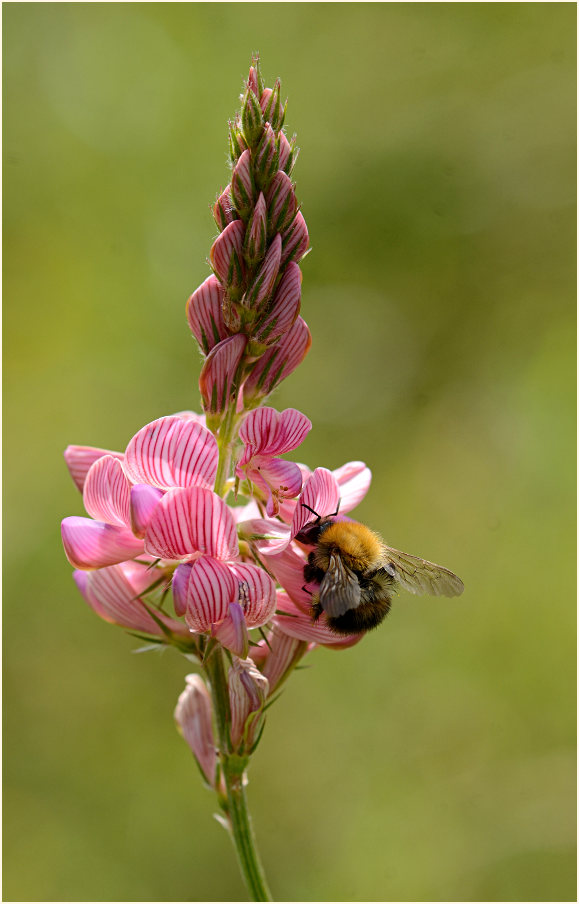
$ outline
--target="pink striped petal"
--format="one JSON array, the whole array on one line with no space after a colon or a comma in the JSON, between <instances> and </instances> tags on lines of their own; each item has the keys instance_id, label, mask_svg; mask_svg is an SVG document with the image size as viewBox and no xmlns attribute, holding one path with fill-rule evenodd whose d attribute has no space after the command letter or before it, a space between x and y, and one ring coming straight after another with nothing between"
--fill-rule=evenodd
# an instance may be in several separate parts
<instances>
[{"instance_id":1,"label":"pink striped petal","mask_svg":"<svg viewBox=\"0 0 579 904\"><path fill-rule=\"evenodd\" d=\"M252 500L245 505L239 506L230 506L230 511L236 524L250 519L257 518L261 516L260 510L255 500Z\"/></svg>"},{"instance_id":2,"label":"pink striped petal","mask_svg":"<svg viewBox=\"0 0 579 904\"><path fill-rule=\"evenodd\" d=\"M148 524L158 503L163 496L163 491L147 484L138 484L132 487L130 494L130 521L132 530L135 535L140 538L144 538Z\"/></svg>"},{"instance_id":3,"label":"pink striped petal","mask_svg":"<svg viewBox=\"0 0 579 904\"><path fill-rule=\"evenodd\" d=\"M238 370L247 344L247 337L239 333L224 340L214 347L208 356L203 366L199 379L199 385L205 411L210 414L222 413L227 408L239 378Z\"/></svg>"},{"instance_id":4,"label":"pink striped petal","mask_svg":"<svg viewBox=\"0 0 579 904\"><path fill-rule=\"evenodd\" d=\"M237 601L238 591L237 582L228 567L222 563L208 556L201 556L190 568L186 592L186 604L185 621L196 632L211 632L212 625L223 620L228 614L230 604Z\"/></svg>"},{"instance_id":5,"label":"pink striped petal","mask_svg":"<svg viewBox=\"0 0 579 904\"><path fill-rule=\"evenodd\" d=\"M295 666L308 650L307 642L290 636L283 631L278 625L274 624L272 629L268 636L269 652L265 660L262 672L269 680L269 694L271 695L284 680ZM283 607L283 594L282 596L282 609Z\"/></svg>"},{"instance_id":6,"label":"pink striped petal","mask_svg":"<svg viewBox=\"0 0 579 904\"><path fill-rule=\"evenodd\" d=\"M199 675L194 674L186 676L186 688L179 696L177 706L173 714L179 730L195 757L207 782L211 787L215 787L217 761L216 746L213 728L212 706L210 694L203 680Z\"/></svg>"},{"instance_id":7,"label":"pink striped petal","mask_svg":"<svg viewBox=\"0 0 579 904\"><path fill-rule=\"evenodd\" d=\"M95 461L87 475L83 492L83 501L86 511L97 520L123 527L130 526L130 483L126 476L120 460L112 456L105 456Z\"/></svg>"},{"instance_id":8,"label":"pink striped petal","mask_svg":"<svg viewBox=\"0 0 579 904\"><path fill-rule=\"evenodd\" d=\"M84 583L76 577L80 572L75 572L74 577L86 600L98 615L105 620L127 628L164 638L164 633L139 599L135 599L135 588L128 578L123 565L118 564L88 574ZM158 611L154 610L157 618L172 632L183 637L188 637L190 633L184 625ZM146 585L143 590L152 585L156 579L156 575L143 566L137 566L145 572L137 582L142 584L146 580Z\"/></svg>"},{"instance_id":9,"label":"pink striped petal","mask_svg":"<svg viewBox=\"0 0 579 904\"><path fill-rule=\"evenodd\" d=\"M300 311L301 303L301 285L302 275L299 266L292 261L287 266L283 277L275 293L272 303L271 309L263 323L260 324L256 332L255 337L258 341L270 345L289 330L295 322Z\"/></svg>"},{"instance_id":10,"label":"pink striped petal","mask_svg":"<svg viewBox=\"0 0 579 904\"><path fill-rule=\"evenodd\" d=\"M228 224L215 241L210 252L210 261L216 276L224 286L241 286L244 278L244 269L242 252L245 233L245 227L242 220L238 219Z\"/></svg>"},{"instance_id":11,"label":"pink striped petal","mask_svg":"<svg viewBox=\"0 0 579 904\"><path fill-rule=\"evenodd\" d=\"M178 616L183 616L187 608L187 591L192 565L188 564L181 564L176 569L173 575L172 584L172 588L173 600L175 611Z\"/></svg>"},{"instance_id":12,"label":"pink striped petal","mask_svg":"<svg viewBox=\"0 0 579 904\"><path fill-rule=\"evenodd\" d=\"M188 299L186 310L188 322L191 330L206 355L217 343L229 336L223 319L222 308L224 290L215 276L211 274Z\"/></svg>"},{"instance_id":13,"label":"pink striped petal","mask_svg":"<svg viewBox=\"0 0 579 904\"><path fill-rule=\"evenodd\" d=\"M280 585L303 612L309 614L311 607L312 594L303 589L305 585L304 568L307 560L305 554L296 544L292 544L279 554L268 556L267 563L268 569Z\"/></svg>"},{"instance_id":14,"label":"pink striped petal","mask_svg":"<svg viewBox=\"0 0 579 904\"><path fill-rule=\"evenodd\" d=\"M135 537L128 529L82 517L71 516L64 519L61 527L63 544L68 561L76 568L91 570L115 564L134 557L143 551L143 543Z\"/></svg>"},{"instance_id":15,"label":"pink striped petal","mask_svg":"<svg viewBox=\"0 0 579 904\"><path fill-rule=\"evenodd\" d=\"M123 453L116 452L105 449L87 446L81 446L69 445L64 452L65 461L72 478L78 489L82 492L88 471L94 462L105 455L112 456L122 461L124 457Z\"/></svg>"},{"instance_id":16,"label":"pink striped petal","mask_svg":"<svg viewBox=\"0 0 579 904\"><path fill-rule=\"evenodd\" d=\"M372 478L371 471L363 462L353 461L346 464L332 472L339 486L341 499L340 506L340 513L344 513L349 511L355 507L367 494Z\"/></svg>"},{"instance_id":17,"label":"pink striped petal","mask_svg":"<svg viewBox=\"0 0 579 904\"><path fill-rule=\"evenodd\" d=\"M277 520L258 518L238 522L238 529L240 537L253 544L261 555L275 555L283 551L287 546L291 537L290 527Z\"/></svg>"},{"instance_id":18,"label":"pink striped petal","mask_svg":"<svg viewBox=\"0 0 579 904\"><path fill-rule=\"evenodd\" d=\"M297 504L297 500L293 499L288 499L281 502L278 515L286 524L291 524ZM302 463L297 463L302 475L302 485L304 485L311 475L312 471L307 466Z\"/></svg>"},{"instance_id":19,"label":"pink striped petal","mask_svg":"<svg viewBox=\"0 0 579 904\"><path fill-rule=\"evenodd\" d=\"M292 601L288 596L282 593L278 593L278 609L289 614L275 616L274 623L287 635L301 641L312 642L333 648L346 648L352 646L361 640L364 634L342 635L334 634L327 625L325 619L325 614L316 622L302 612Z\"/></svg>"},{"instance_id":20,"label":"pink striped petal","mask_svg":"<svg viewBox=\"0 0 579 904\"><path fill-rule=\"evenodd\" d=\"M251 628L263 625L273 616L275 609L275 586L270 576L263 569L247 563L235 563L229 567L238 584L238 599L243 609L247 625Z\"/></svg>"},{"instance_id":21,"label":"pink striped petal","mask_svg":"<svg viewBox=\"0 0 579 904\"><path fill-rule=\"evenodd\" d=\"M252 209L255 197L255 184L253 176L251 157L251 151L248 149L242 153L233 169L230 190L231 196L236 210L242 218L246 218Z\"/></svg>"},{"instance_id":22,"label":"pink striped petal","mask_svg":"<svg viewBox=\"0 0 579 904\"><path fill-rule=\"evenodd\" d=\"M240 437L247 447L239 464L245 464L252 455L256 454L273 456L282 454L295 449L301 444L312 427L310 420L296 409L286 409L280 413L271 407L263 406L248 414L241 426L239 432Z\"/></svg>"},{"instance_id":23,"label":"pink striped petal","mask_svg":"<svg viewBox=\"0 0 579 904\"><path fill-rule=\"evenodd\" d=\"M198 487L190 487L185 489L170 490L157 505L147 529L145 537L145 548L148 553L167 559L179 559L198 551L225 561L234 558L239 554L235 524L227 505L211 491Z\"/></svg>"},{"instance_id":24,"label":"pink striped petal","mask_svg":"<svg viewBox=\"0 0 579 904\"><path fill-rule=\"evenodd\" d=\"M206 428L206 418L204 414L198 414L190 410L182 410L184 411L177 412L170 416L178 417L184 420L190 420L200 424Z\"/></svg>"},{"instance_id":25,"label":"pink striped petal","mask_svg":"<svg viewBox=\"0 0 579 904\"><path fill-rule=\"evenodd\" d=\"M244 396L247 401L266 397L284 379L289 376L304 359L311 345L311 334L304 320L298 316L292 328L273 346L259 359L254 368L244 383Z\"/></svg>"},{"instance_id":26,"label":"pink striped petal","mask_svg":"<svg viewBox=\"0 0 579 904\"><path fill-rule=\"evenodd\" d=\"M209 488L213 486L217 469L218 451L216 440L207 428L192 418L174 415L157 419L140 430L129 443L125 455L125 471L133 483L148 484L163 489L178 487L200 486Z\"/></svg>"},{"instance_id":27,"label":"pink striped petal","mask_svg":"<svg viewBox=\"0 0 579 904\"><path fill-rule=\"evenodd\" d=\"M305 484L297 505L292 522L292 538L307 524L316 519L316 515L322 518L337 513L340 497L340 492L338 484L332 473L324 468L317 468Z\"/></svg>"},{"instance_id":28,"label":"pink striped petal","mask_svg":"<svg viewBox=\"0 0 579 904\"><path fill-rule=\"evenodd\" d=\"M222 645L241 658L246 658L248 654L249 644L246 622L241 604L233 603L229 605L229 612L225 619L213 628L212 635L218 639Z\"/></svg>"},{"instance_id":29,"label":"pink striped petal","mask_svg":"<svg viewBox=\"0 0 579 904\"><path fill-rule=\"evenodd\" d=\"M257 456L252 459L251 466L247 470L247 477L269 493L266 508L266 513L270 517L278 513L280 504L283 499L295 497L300 493L302 486L301 471L295 463L276 458L270 459Z\"/></svg>"}]
</instances>

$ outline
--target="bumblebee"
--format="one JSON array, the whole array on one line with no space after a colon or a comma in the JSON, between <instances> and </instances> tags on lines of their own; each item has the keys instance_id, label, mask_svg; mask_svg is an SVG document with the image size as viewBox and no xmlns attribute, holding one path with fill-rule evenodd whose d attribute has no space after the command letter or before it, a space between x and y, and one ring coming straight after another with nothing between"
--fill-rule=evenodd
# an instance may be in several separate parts
<instances>
[{"instance_id":1,"label":"bumblebee","mask_svg":"<svg viewBox=\"0 0 579 904\"><path fill-rule=\"evenodd\" d=\"M312 595L312 618L316 622L325 611L328 625L335 634L345 635L359 633L375 628L384 620L391 607L392 595L400 586L413 593L423 593L453 597L462 594L464 586L460 578L446 568L387 546L375 532L359 522L337 520L336 515L322 517L302 503L316 518L301 529L295 538L300 543L314 547L304 568L305 583L319 583L319 592Z\"/></svg>"}]
</instances>

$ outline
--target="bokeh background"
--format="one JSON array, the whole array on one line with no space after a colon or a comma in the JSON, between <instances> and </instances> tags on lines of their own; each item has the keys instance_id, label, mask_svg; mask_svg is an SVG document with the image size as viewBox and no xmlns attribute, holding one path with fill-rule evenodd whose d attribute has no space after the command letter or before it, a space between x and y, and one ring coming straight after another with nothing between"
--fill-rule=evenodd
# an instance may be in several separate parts
<instances>
[{"instance_id":1,"label":"bokeh background","mask_svg":"<svg viewBox=\"0 0 579 904\"><path fill-rule=\"evenodd\" d=\"M575 900L575 669L574 498L575 4L452 4L52 4L4 5L4 192L5 900L244 900L230 841L212 817L214 805L171 718L188 664L175 653L132 655L139 642L95 618L77 594L60 544L59 519L83 510L61 456L68 442L122 449L137 429L158 416L199 405L196 384L201 362L183 316L186 297L209 273L205 259L216 232L208 206L227 182L226 135L252 52L259 49L267 82L280 75L290 100L286 124L302 149L295 175L314 250L303 263L303 309L315 340L307 362L276 392L274 405L302 409L315 423L298 459L331 468L362 457L374 470L373 488L357 513L394 545L446 564L463 576L467 590L459 601L400 596L385 626L348 652L316 651L273 709L251 771L250 803L275 897L282 900Z\"/></svg>"}]
</instances>

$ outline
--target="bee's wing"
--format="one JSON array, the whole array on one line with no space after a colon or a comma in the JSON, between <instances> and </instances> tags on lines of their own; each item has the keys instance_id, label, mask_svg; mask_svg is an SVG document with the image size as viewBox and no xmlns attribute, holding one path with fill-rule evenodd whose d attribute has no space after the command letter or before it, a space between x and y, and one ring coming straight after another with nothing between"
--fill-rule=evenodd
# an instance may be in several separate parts
<instances>
[{"instance_id":1,"label":"bee's wing","mask_svg":"<svg viewBox=\"0 0 579 904\"><path fill-rule=\"evenodd\" d=\"M389 547L385 545L383 549L384 569L406 589L413 593L452 597L460 595L464 589L463 581L456 575L447 569L434 563Z\"/></svg>"},{"instance_id":2,"label":"bee's wing","mask_svg":"<svg viewBox=\"0 0 579 904\"><path fill-rule=\"evenodd\" d=\"M357 607L361 600L361 594L359 582L354 572L345 565L339 554L334 551L330 555L330 564L320 585L319 602L329 617L336 617L342 615L349 610Z\"/></svg>"}]
</instances>

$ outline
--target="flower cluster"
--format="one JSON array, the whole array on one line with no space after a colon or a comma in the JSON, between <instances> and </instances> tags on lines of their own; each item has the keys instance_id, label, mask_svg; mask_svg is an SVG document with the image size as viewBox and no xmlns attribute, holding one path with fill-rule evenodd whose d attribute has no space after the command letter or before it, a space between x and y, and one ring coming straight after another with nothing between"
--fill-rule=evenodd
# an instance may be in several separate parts
<instances>
[{"instance_id":1,"label":"flower cluster","mask_svg":"<svg viewBox=\"0 0 579 904\"><path fill-rule=\"evenodd\" d=\"M280 83L266 89L255 58L242 97L241 112L230 125L231 180L214 205L214 216L220 232L210 251L211 274L187 300L187 320L204 358L199 383L203 413L183 412L155 419L132 436L124 452L70 445L64 454L70 473L81 494L88 517L71 516L62 521L62 540L78 588L91 608L101 617L155 644L173 646L197 663L200 674L189 675L174 714L180 731L194 754L206 783L217 790L222 808L235 833L237 778L260 739L268 703L303 656L319 645L341 650L359 641L362 634L336 635L322 617L314 622L311 615L312 590L304 583L305 549L296 539L313 512L321 516L353 510L368 490L371 473L362 462L350 462L333 472L288 461L280 457L299 448L313 426L306 416L293 408L279 412L262 402L303 360L311 341L309 329L300 315L301 272L298 264L309 247L308 230L297 203L291 176L298 151L283 131L285 112Z\"/></svg>"},{"instance_id":2,"label":"flower cluster","mask_svg":"<svg viewBox=\"0 0 579 904\"><path fill-rule=\"evenodd\" d=\"M303 359L312 343L309 328L299 315L301 302L301 273L298 263L308 250L309 238L306 223L298 207L291 175L297 156L295 138L290 142L284 132L285 106L281 100L281 86L278 80L272 89L264 88L257 58L250 69L240 113L230 125L229 141L232 170L231 181L217 199L214 208L214 217L220 232L210 251L210 262L213 272L187 300L187 314L189 325L205 358L200 378L202 405L212 429L217 429L233 398L247 410L258 405Z\"/></svg>"}]
</instances>

